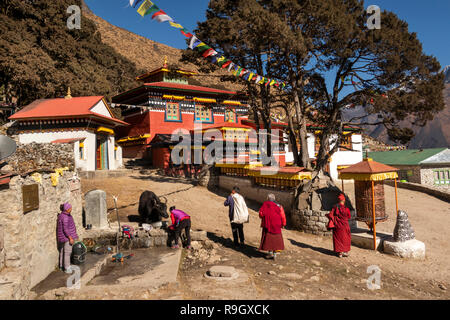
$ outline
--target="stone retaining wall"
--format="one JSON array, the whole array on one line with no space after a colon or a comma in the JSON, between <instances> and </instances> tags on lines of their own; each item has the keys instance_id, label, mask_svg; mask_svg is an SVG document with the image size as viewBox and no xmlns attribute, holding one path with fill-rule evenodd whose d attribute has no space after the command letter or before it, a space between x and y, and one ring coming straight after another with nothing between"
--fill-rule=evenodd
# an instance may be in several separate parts
<instances>
[{"instance_id":1,"label":"stone retaining wall","mask_svg":"<svg viewBox=\"0 0 450 320\"><path fill-rule=\"evenodd\" d=\"M122 249L133 249L157 247L166 247L168 244L168 231L164 229L153 229L149 231L144 230L134 223L127 223L135 229L135 236L131 239L121 237L119 241L120 247ZM104 246L111 246L115 247L117 244L117 238L118 224L112 224L110 228L94 229L89 230L84 233L84 238L91 238L98 244ZM191 241L203 241L207 240L207 235L206 231L191 230Z\"/></svg>"},{"instance_id":2,"label":"stone retaining wall","mask_svg":"<svg viewBox=\"0 0 450 320\"><path fill-rule=\"evenodd\" d=\"M36 182L31 176L16 176L12 178L9 184L0 187L0 227L3 231L3 239L0 231L0 299L20 299L27 298L30 289L45 278L58 266L58 254L56 236L56 223L61 203L68 201L73 205L73 214L80 238L82 231L82 211L81 188L79 180L72 180L74 172L66 171L59 179L57 186L53 186L49 174L42 174L40 183ZM23 214L22 185L38 184L39 192L39 209Z\"/></svg>"},{"instance_id":3,"label":"stone retaining wall","mask_svg":"<svg viewBox=\"0 0 450 320\"><path fill-rule=\"evenodd\" d=\"M446 202L450 202L450 190L442 190L436 189L432 187L413 183L397 182L397 187L420 192L422 192L428 194ZM392 186L394 186L394 182L392 181L387 180L386 179L385 184Z\"/></svg>"},{"instance_id":4,"label":"stone retaining wall","mask_svg":"<svg viewBox=\"0 0 450 320\"><path fill-rule=\"evenodd\" d=\"M325 216L330 212L326 211L322 211L305 209L306 210L294 210L291 214L291 222L293 227L307 233L324 236L330 236L332 231L328 231L326 227L329 219Z\"/></svg>"}]
</instances>

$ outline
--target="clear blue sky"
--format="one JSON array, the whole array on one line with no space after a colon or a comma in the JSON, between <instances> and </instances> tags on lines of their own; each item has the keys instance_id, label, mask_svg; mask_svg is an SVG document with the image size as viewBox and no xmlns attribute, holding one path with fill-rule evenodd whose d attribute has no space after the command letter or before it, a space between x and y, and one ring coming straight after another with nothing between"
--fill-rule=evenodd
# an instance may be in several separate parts
<instances>
[{"instance_id":1,"label":"clear blue sky","mask_svg":"<svg viewBox=\"0 0 450 320\"><path fill-rule=\"evenodd\" d=\"M450 64L450 0L370 0L365 2L365 6L377 5L383 10L388 10L394 12L402 19L408 22L411 31L416 32L423 45L425 53L436 56L443 67ZM185 37L176 29L171 27L166 23L160 23L151 20L150 16L143 18L135 10L129 6L129 0L85 0L90 9L97 15L115 25L150 39L173 47L182 49L186 49ZM194 30L198 21L204 21L209 0L155 0L154 2L170 16L189 30Z\"/></svg>"}]
</instances>

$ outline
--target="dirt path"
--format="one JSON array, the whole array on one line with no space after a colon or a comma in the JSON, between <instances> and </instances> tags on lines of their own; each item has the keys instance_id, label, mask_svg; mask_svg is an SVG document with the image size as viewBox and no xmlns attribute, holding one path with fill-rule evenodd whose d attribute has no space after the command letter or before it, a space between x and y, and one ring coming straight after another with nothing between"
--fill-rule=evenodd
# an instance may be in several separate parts
<instances>
[{"instance_id":1,"label":"dirt path","mask_svg":"<svg viewBox=\"0 0 450 320\"><path fill-rule=\"evenodd\" d=\"M136 219L137 211L137 202L142 191L151 190L160 196L167 196L169 206L174 205L190 214L193 222L193 229L206 230L209 234L211 248L202 251L209 253L205 256L198 256L198 252L190 253L182 265L179 284L166 287L151 295L152 298L217 299L428 299L450 299L448 278L450 274L450 252L448 246L450 235L445 228L450 222L450 205L430 196L400 188L399 195L400 208L408 212L418 239L425 242L427 247L427 258L423 261L412 261L404 260L380 253L353 247L349 258L339 259L332 254L332 239L314 236L291 230L284 230L286 250L277 261L266 260L257 252L260 236L259 219L257 215L259 204L249 203L251 214L250 224L245 225L247 247L237 250L231 246L231 232L227 215L227 209L223 205L225 193L219 190L211 192L201 187L195 187L187 182L156 176L143 176L135 172L127 177L97 180L87 180L82 182L84 192L97 188L104 190L108 193L108 204L111 209L113 204L111 195L118 195L121 219ZM239 279L228 282L222 281L219 286L215 281L202 277L210 266L216 264L233 266L242 271ZM367 289L366 280L369 276L366 268L371 265L378 265L382 272L382 290L372 291ZM396 212L392 187L386 187L386 204L388 212ZM378 230L392 232L396 221L391 220L379 226ZM353 197L352 185L345 185L346 191ZM142 293L136 293L136 298L142 297Z\"/></svg>"}]
</instances>

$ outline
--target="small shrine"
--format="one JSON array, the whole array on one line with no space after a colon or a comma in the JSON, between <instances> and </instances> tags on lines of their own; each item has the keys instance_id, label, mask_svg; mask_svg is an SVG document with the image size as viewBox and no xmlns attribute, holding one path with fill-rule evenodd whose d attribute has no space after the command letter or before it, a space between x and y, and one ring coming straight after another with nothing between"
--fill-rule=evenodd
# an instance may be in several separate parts
<instances>
[{"instance_id":1,"label":"small shrine","mask_svg":"<svg viewBox=\"0 0 450 320\"><path fill-rule=\"evenodd\" d=\"M122 149L116 142L115 137L117 130L129 124L117 118L103 96L91 96L73 97L69 88L66 96L62 98L36 100L8 118L15 122L14 126L17 132L19 142L23 144L38 143L73 144L75 159L75 166L83 171L108 170L115 170L122 167Z\"/></svg>"},{"instance_id":2,"label":"small shrine","mask_svg":"<svg viewBox=\"0 0 450 320\"><path fill-rule=\"evenodd\" d=\"M385 203L384 180L393 179L395 183L396 213L398 210L398 202L397 187L398 169L393 167L376 162L369 158L362 161L347 168L340 170L339 174L339 178L343 180L354 180L355 184L356 220L365 222L373 234L374 240L374 250L376 250L376 224L387 220L389 216L386 212Z\"/></svg>"}]
</instances>

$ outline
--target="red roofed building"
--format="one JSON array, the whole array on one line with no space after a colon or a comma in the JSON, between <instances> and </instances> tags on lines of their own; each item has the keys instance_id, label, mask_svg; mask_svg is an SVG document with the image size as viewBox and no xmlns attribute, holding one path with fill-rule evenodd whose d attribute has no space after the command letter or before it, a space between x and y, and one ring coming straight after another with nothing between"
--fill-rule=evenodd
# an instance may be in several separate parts
<instances>
[{"instance_id":1,"label":"red roofed building","mask_svg":"<svg viewBox=\"0 0 450 320\"><path fill-rule=\"evenodd\" d=\"M122 167L122 151L115 141L115 129L129 124L116 118L102 96L76 97L71 97L69 88L68 95L64 98L37 100L8 118L17 122L15 126L18 130L19 142L24 144L31 143L73 143L74 147L76 167L86 171L116 169Z\"/></svg>"},{"instance_id":2,"label":"red roofed building","mask_svg":"<svg viewBox=\"0 0 450 320\"><path fill-rule=\"evenodd\" d=\"M131 125L120 130L118 142L123 148L123 158L153 158L151 144L157 135L170 135L180 130L185 130L186 134L192 130L224 122L241 124L242 120L248 118L248 104L245 96L237 92L200 86L189 84L189 79L197 73L179 69L170 71L165 62L163 67L137 77L137 80L142 82L141 86L113 97L112 101L115 107L120 107L125 121ZM161 158L162 154L156 157Z\"/></svg>"}]
</instances>

